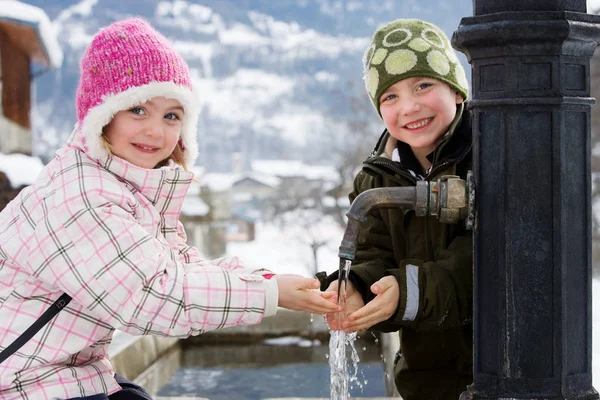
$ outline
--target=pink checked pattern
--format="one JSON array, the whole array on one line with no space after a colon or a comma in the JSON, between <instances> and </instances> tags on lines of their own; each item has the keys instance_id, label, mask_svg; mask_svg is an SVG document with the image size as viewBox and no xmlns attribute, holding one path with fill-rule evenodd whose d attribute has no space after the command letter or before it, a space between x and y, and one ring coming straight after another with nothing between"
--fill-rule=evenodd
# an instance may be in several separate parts
<instances>
[{"instance_id":1,"label":"pink checked pattern","mask_svg":"<svg viewBox=\"0 0 600 400\"><path fill-rule=\"evenodd\" d=\"M118 390L106 352L116 329L139 335L150 334L183 337L238 324L255 324L261 321L267 301L276 303L276 299L266 298L268 282L261 275L243 267L236 258L202 261L196 249L186 245L184 231L178 219L183 199L192 179L192 173L167 167L155 170L142 169L119 159L92 160L83 152L81 140L74 134L74 139L46 167L36 182L21 193L0 215L0 348L5 348L33 323L64 291L74 300L30 341L0 366L0 399L44 399L77 397Z\"/></svg>"}]
</instances>

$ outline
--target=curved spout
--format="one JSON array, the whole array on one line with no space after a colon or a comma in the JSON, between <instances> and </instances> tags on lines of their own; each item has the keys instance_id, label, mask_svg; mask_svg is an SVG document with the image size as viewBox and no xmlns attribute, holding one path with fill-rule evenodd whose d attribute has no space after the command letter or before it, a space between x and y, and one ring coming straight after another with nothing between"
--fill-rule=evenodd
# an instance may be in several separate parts
<instances>
[{"instance_id":1,"label":"curved spout","mask_svg":"<svg viewBox=\"0 0 600 400\"><path fill-rule=\"evenodd\" d=\"M348 260L354 260L356 251L357 239L361 223L366 221L368 213L373 210L381 208L400 208L415 209L419 208L417 199L421 200L420 191L421 187L418 184L417 188L413 187L376 188L367 190L359 194L352 203L349 210L346 214L348 221L347 225L338 254L341 259ZM425 209L427 205L427 187L424 186L424 195Z\"/></svg>"},{"instance_id":2,"label":"curved spout","mask_svg":"<svg viewBox=\"0 0 600 400\"><path fill-rule=\"evenodd\" d=\"M426 181L418 181L414 187L404 187L376 188L364 191L354 199L347 214L348 222L338 253L340 259L338 279L338 303L345 294L345 289L350 271L351 261L355 260L360 224L367 220L367 215L373 210L381 208L402 208L415 211L416 216L435 216L441 223L457 223L460 219L466 217L465 221L467 229L472 229L475 216L474 211L474 179L470 170L467 175L467 183L457 176L449 175L442 176L439 180L430 182Z\"/></svg>"},{"instance_id":3,"label":"curved spout","mask_svg":"<svg viewBox=\"0 0 600 400\"><path fill-rule=\"evenodd\" d=\"M415 209L417 197L415 187L387 187L385 188L376 188L367 190L359 194L354 200L349 210L346 215L349 219L363 222L367 219L367 215L370 211L381 208L402 208Z\"/></svg>"}]
</instances>

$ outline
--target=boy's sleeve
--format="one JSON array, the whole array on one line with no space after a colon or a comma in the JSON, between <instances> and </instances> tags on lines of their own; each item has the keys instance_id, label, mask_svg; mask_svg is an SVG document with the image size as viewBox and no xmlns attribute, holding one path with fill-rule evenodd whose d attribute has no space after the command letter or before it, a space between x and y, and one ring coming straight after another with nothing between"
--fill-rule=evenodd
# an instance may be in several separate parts
<instances>
[{"instance_id":1,"label":"boy's sleeve","mask_svg":"<svg viewBox=\"0 0 600 400\"><path fill-rule=\"evenodd\" d=\"M394 275L399 283L400 291L400 301L395 314L388 320L374 326L370 329L384 331L394 331L403 326L407 326L417 330L442 330L462 326L472 322L473 304L472 240L470 235L456 237L447 249L441 251L436 262L424 262L420 260L402 260L398 268L387 270L386 275Z\"/></svg>"},{"instance_id":2,"label":"boy's sleeve","mask_svg":"<svg viewBox=\"0 0 600 400\"><path fill-rule=\"evenodd\" d=\"M373 326L371 330L386 332L395 331L405 326L418 330L442 330L465 325L472 322L473 281L472 260L472 239L470 235L456 237L447 248L441 251L436 262L415 259L406 259L396 262L392 252L389 233L382 232L386 225L376 217L369 217L366 235L357 252L357 262L352 267L349 278L362 295L366 304L375 297L369 287L384 276L390 275L395 276L399 284L400 294L398 307L394 315L389 319Z\"/></svg>"},{"instance_id":3,"label":"boy's sleeve","mask_svg":"<svg viewBox=\"0 0 600 400\"><path fill-rule=\"evenodd\" d=\"M472 259L472 235L459 236L454 239L447 248L441 251L436 262L413 259L396 260L389 228L380 215L390 210L380 210L370 214L361 227L355 261L353 262L349 279L360 293L366 303L375 298L369 287L383 277L389 275L395 276L399 284L400 296L398 307L394 315L389 319L373 326L370 330L386 332L395 331L406 325L417 330L441 330L465 325L472 321L473 280ZM362 171L355 181L355 189L350 197L351 201L361 192L370 188L363 185L361 178ZM337 279L337 271L326 278L325 286Z\"/></svg>"},{"instance_id":4,"label":"boy's sleeve","mask_svg":"<svg viewBox=\"0 0 600 400\"><path fill-rule=\"evenodd\" d=\"M28 253L27 264L33 275L62 289L76 301L112 327L132 333L177 336L187 336L239 324L255 324L260 322L267 306L277 300L277 282L265 280L260 274L249 273L235 258L204 262L193 257L189 263L182 262L177 247L173 248L152 235L134 219L130 212L111 203L93 193L85 193L79 198L73 198L51 211L37 227Z\"/></svg>"}]
</instances>

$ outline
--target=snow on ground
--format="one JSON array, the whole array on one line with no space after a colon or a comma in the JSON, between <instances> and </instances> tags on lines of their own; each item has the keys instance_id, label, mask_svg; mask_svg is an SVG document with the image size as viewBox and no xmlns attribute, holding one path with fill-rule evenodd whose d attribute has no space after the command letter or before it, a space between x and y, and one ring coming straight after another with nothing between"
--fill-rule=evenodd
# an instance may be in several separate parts
<instances>
[{"instance_id":1,"label":"snow on ground","mask_svg":"<svg viewBox=\"0 0 600 400\"><path fill-rule=\"evenodd\" d=\"M311 249L306 242L307 237L303 236L304 232L300 232L297 226L287 226L283 228L274 225L258 222L256 228L256 240L251 242L228 242L227 252L228 256L238 256L244 264L249 267L266 268L277 273L299 274L306 276L314 276L314 263ZM318 271L324 270L329 273L338 268L337 250L343 233L342 229L331 226L329 230L321 236L329 239L327 244L318 250Z\"/></svg>"},{"instance_id":2,"label":"snow on ground","mask_svg":"<svg viewBox=\"0 0 600 400\"><path fill-rule=\"evenodd\" d=\"M41 172L44 166L39 158L17 153L18 154L8 154L10 155L0 153L0 171L4 172L9 180L12 187L15 188L32 184Z\"/></svg>"}]
</instances>

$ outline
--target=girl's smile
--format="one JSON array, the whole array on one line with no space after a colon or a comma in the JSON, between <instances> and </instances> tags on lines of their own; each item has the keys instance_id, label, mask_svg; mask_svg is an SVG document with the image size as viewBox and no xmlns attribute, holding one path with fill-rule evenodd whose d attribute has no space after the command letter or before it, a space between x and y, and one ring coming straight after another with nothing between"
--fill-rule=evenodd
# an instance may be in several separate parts
<instances>
[{"instance_id":1,"label":"girl's smile","mask_svg":"<svg viewBox=\"0 0 600 400\"><path fill-rule=\"evenodd\" d=\"M151 154L156 152L161 149L158 147L148 146L134 143L133 145L136 149L145 153L149 153Z\"/></svg>"}]
</instances>

